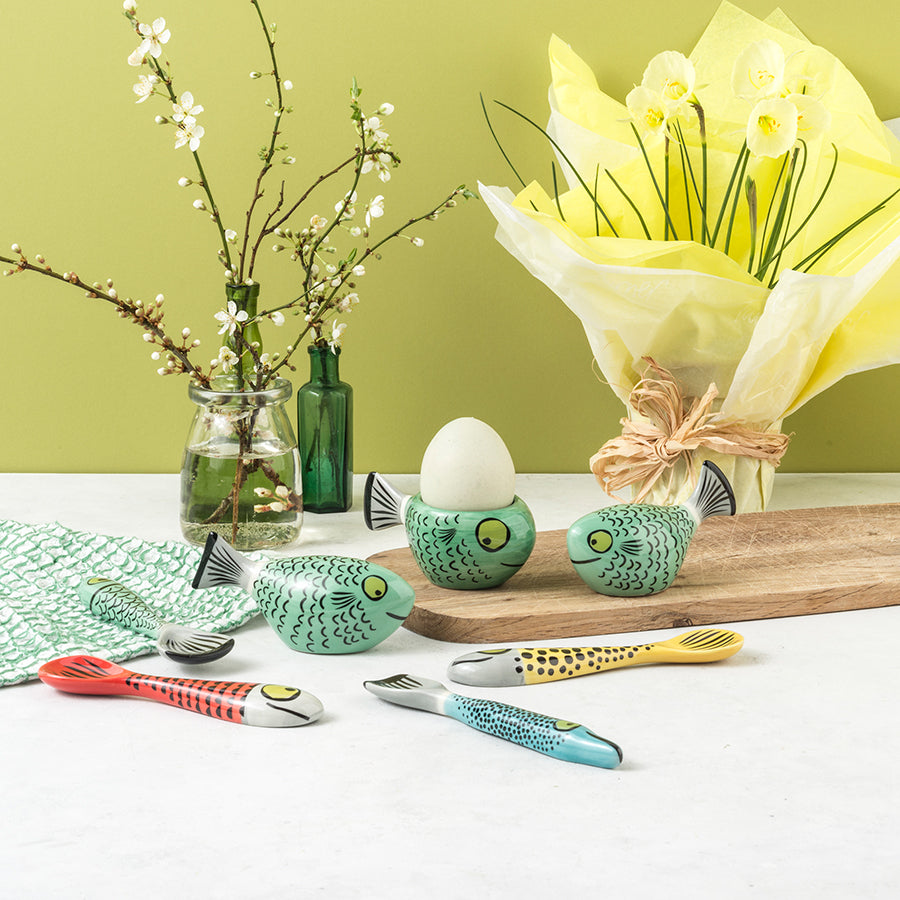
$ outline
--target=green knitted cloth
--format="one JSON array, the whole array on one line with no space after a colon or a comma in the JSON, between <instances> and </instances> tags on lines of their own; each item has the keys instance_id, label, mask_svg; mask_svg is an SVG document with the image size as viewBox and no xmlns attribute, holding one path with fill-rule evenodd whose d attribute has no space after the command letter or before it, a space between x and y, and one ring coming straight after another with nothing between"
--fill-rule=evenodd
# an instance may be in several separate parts
<instances>
[{"instance_id":1,"label":"green knitted cloth","mask_svg":"<svg viewBox=\"0 0 900 900\"><path fill-rule=\"evenodd\" d=\"M72 530L57 523L32 525L0 519L0 687L35 678L41 664L58 657L84 652L117 662L155 651L155 640L95 618L77 598L75 588L82 579L93 574L109 578L130 588L155 609L162 618L173 623L219 632L234 629L258 611L250 595L231 587L195 591L190 585L202 553L199 549L176 541L150 542L136 538L113 537Z\"/></svg>"}]
</instances>

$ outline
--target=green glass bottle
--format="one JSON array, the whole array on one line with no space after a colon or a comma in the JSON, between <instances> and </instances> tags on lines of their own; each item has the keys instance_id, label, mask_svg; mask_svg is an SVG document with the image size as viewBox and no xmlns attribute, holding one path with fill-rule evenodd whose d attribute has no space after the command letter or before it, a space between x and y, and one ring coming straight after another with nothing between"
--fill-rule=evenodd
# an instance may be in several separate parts
<instances>
[{"instance_id":1,"label":"green glass bottle","mask_svg":"<svg viewBox=\"0 0 900 900\"><path fill-rule=\"evenodd\" d=\"M340 349L310 345L308 349L310 361L310 380L297 391L298 446L300 455L304 511L317 513L344 512L352 506L352 433L353 393L350 385L339 379L339 359Z\"/></svg>"},{"instance_id":2,"label":"green glass bottle","mask_svg":"<svg viewBox=\"0 0 900 900\"><path fill-rule=\"evenodd\" d=\"M238 312L242 310L246 312L248 319L253 319L257 314L257 305L260 288L259 283L247 284L233 284L229 283L225 285L226 302L235 302ZM238 365L233 369L233 374L238 380L236 389L242 389L253 374L253 359L247 354L242 356ZM258 323L253 322L243 329L243 338L246 343L258 345L256 349L257 354L262 353L262 340ZM238 354L236 338L226 331L222 344Z\"/></svg>"}]
</instances>

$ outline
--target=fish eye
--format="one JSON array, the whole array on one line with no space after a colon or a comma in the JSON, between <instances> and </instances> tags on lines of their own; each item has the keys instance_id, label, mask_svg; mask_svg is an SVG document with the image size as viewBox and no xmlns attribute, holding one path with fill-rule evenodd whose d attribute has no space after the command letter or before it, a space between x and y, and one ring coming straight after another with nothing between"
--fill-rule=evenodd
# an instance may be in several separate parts
<instances>
[{"instance_id":1,"label":"fish eye","mask_svg":"<svg viewBox=\"0 0 900 900\"><path fill-rule=\"evenodd\" d=\"M503 548L510 541L510 530L500 519L489 518L481 521L478 525L475 532L477 541L482 548L490 552L495 552Z\"/></svg>"},{"instance_id":2,"label":"fish eye","mask_svg":"<svg viewBox=\"0 0 900 900\"><path fill-rule=\"evenodd\" d=\"M362 589L366 596L373 600L379 600L383 598L387 592L388 588L386 581L382 577L375 575L370 575L363 580Z\"/></svg>"},{"instance_id":3,"label":"fish eye","mask_svg":"<svg viewBox=\"0 0 900 900\"><path fill-rule=\"evenodd\" d=\"M300 695L301 691L296 688L280 685L266 684L261 686L261 694L268 699L272 700L285 702L293 699Z\"/></svg>"},{"instance_id":4,"label":"fish eye","mask_svg":"<svg viewBox=\"0 0 900 900\"><path fill-rule=\"evenodd\" d=\"M612 546L612 537L609 532L602 530L598 530L593 532L588 536L587 541L592 550L601 553L605 552Z\"/></svg>"}]
</instances>

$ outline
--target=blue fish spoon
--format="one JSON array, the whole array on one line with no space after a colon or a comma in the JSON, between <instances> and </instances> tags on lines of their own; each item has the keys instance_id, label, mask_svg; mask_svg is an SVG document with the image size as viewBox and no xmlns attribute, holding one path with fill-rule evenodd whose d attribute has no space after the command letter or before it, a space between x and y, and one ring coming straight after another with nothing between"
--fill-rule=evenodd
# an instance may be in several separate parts
<instances>
[{"instance_id":1,"label":"blue fish spoon","mask_svg":"<svg viewBox=\"0 0 900 900\"><path fill-rule=\"evenodd\" d=\"M478 730L504 739L560 760L607 768L614 768L622 762L622 751L617 745L599 736L583 725L550 717L496 701L466 697L450 692L439 682L417 676L400 674L380 680L364 682L364 687L380 698L396 704L451 717Z\"/></svg>"},{"instance_id":2,"label":"blue fish spoon","mask_svg":"<svg viewBox=\"0 0 900 900\"><path fill-rule=\"evenodd\" d=\"M96 617L156 639L159 653L177 662L195 664L213 661L226 655L234 646L234 640L224 635L206 632L167 622L137 594L121 584L103 577L91 576L82 581L76 589L78 597Z\"/></svg>"},{"instance_id":3,"label":"blue fish spoon","mask_svg":"<svg viewBox=\"0 0 900 900\"><path fill-rule=\"evenodd\" d=\"M709 516L733 516L736 508L733 491L725 476L715 464L705 461L695 490L682 506L664 506L645 504L623 504L603 508L584 516L571 525L567 533L568 554L580 578L597 593L615 596L644 596L668 589L681 567L689 545L700 523Z\"/></svg>"},{"instance_id":4,"label":"blue fish spoon","mask_svg":"<svg viewBox=\"0 0 900 900\"><path fill-rule=\"evenodd\" d=\"M405 527L411 550L421 570L432 583L449 589L483 589L500 585L516 573L527 560L534 546L536 534L532 515L526 504L518 496L507 508L479 511L462 511L438 509L425 503L419 494L412 496L400 492L375 471L367 479L364 496L364 515L367 526L374 531L398 525Z\"/></svg>"},{"instance_id":5,"label":"blue fish spoon","mask_svg":"<svg viewBox=\"0 0 900 900\"><path fill-rule=\"evenodd\" d=\"M337 556L310 556L254 561L235 550L214 531L208 536L205 549L192 584L196 588L208 588L223 585L238 585L253 597L267 621L287 646L297 651L326 654L359 652L374 646L394 632L411 612L415 600L413 589L404 579L385 568L363 560Z\"/></svg>"}]
</instances>

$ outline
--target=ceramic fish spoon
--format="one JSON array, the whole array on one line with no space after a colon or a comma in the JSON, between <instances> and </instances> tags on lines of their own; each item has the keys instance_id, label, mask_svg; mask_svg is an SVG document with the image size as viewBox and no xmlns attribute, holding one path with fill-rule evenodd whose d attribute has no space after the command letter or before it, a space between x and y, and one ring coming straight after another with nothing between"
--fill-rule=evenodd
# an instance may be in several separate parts
<instances>
[{"instance_id":1,"label":"ceramic fish spoon","mask_svg":"<svg viewBox=\"0 0 900 900\"><path fill-rule=\"evenodd\" d=\"M41 666L37 675L43 682L63 692L96 695L127 695L141 697L195 712L214 718L240 724L269 727L292 727L305 725L318 719L323 711L323 704L313 695L297 688L270 684L212 681L148 675L132 672L116 664L93 656L82 655L55 659Z\"/></svg>"},{"instance_id":2,"label":"ceramic fish spoon","mask_svg":"<svg viewBox=\"0 0 900 900\"><path fill-rule=\"evenodd\" d=\"M624 647L528 648L491 649L473 652L459 657L450 664L448 676L457 683L477 686L515 686L560 680L624 667L656 663L696 663L718 661L734 655L743 647L743 637L735 632L722 629L700 629L664 641Z\"/></svg>"},{"instance_id":3,"label":"ceramic fish spoon","mask_svg":"<svg viewBox=\"0 0 900 900\"><path fill-rule=\"evenodd\" d=\"M77 596L97 618L113 623L155 639L160 653L176 662L192 664L211 662L225 656L234 647L234 640L224 635L206 632L164 621L139 595L117 582L98 576L91 576L82 581L77 588Z\"/></svg>"},{"instance_id":4,"label":"ceramic fish spoon","mask_svg":"<svg viewBox=\"0 0 900 900\"><path fill-rule=\"evenodd\" d=\"M616 744L601 737L583 725L550 717L496 701L466 697L450 692L439 682L405 673L380 680L363 682L366 689L382 699L396 704L453 718L476 729L561 760L614 769L622 760L622 751Z\"/></svg>"}]
</instances>

